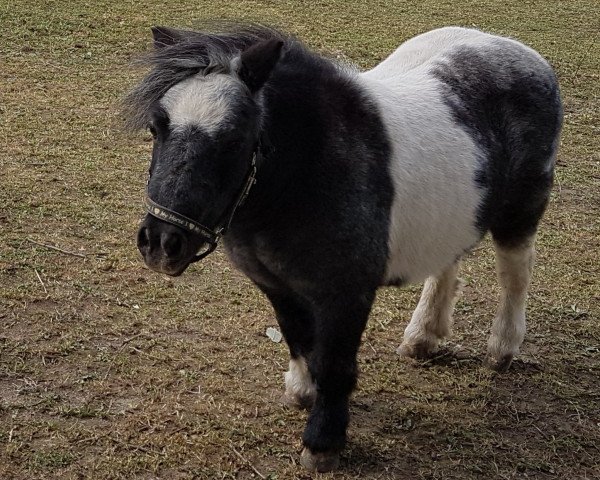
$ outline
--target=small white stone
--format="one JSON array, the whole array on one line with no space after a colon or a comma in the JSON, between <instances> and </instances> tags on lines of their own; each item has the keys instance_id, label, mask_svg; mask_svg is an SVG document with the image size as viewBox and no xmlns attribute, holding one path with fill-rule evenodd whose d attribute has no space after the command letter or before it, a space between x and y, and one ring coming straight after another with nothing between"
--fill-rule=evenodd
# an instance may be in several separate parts
<instances>
[{"instance_id":1,"label":"small white stone","mask_svg":"<svg viewBox=\"0 0 600 480\"><path fill-rule=\"evenodd\" d=\"M281 342L283 337L281 333L278 329L272 327L268 327L270 328L267 328L266 333L267 337L276 343L280 343Z\"/></svg>"}]
</instances>

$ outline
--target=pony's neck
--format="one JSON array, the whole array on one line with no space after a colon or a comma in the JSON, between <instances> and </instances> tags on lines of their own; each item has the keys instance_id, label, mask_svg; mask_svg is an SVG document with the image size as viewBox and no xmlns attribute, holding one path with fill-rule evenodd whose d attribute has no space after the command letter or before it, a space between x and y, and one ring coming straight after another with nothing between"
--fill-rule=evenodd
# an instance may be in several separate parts
<instances>
[{"instance_id":1,"label":"pony's neck","mask_svg":"<svg viewBox=\"0 0 600 480\"><path fill-rule=\"evenodd\" d=\"M327 92L335 87L334 83L340 83L336 88L342 88L340 73L333 64L324 59L316 57L306 68L284 64L275 72L266 86L261 98L261 106L263 117L261 139L261 156L257 178L257 190L272 202L284 196L291 184L307 180L316 163L322 158L327 147L327 138L338 126L339 121L329 100Z\"/></svg>"},{"instance_id":2,"label":"pony's neck","mask_svg":"<svg viewBox=\"0 0 600 480\"><path fill-rule=\"evenodd\" d=\"M341 170L347 168L347 159L359 159L365 155L371 124L368 120L373 113L363 90L353 78L353 74L343 70L332 62L305 50L287 52L273 72L262 92L259 100L263 115L261 141L263 150L258 164L257 181L232 226L251 226L259 229L269 223L276 225L283 218L289 219L287 212L295 210L298 204L312 204L316 198L327 195L328 183L334 182Z\"/></svg>"}]
</instances>

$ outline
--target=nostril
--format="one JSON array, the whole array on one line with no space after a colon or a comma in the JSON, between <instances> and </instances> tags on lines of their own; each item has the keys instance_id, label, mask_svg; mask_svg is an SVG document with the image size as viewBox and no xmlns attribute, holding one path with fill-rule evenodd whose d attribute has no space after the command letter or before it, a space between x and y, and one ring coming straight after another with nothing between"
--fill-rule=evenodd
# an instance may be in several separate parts
<instances>
[{"instance_id":1,"label":"nostril","mask_svg":"<svg viewBox=\"0 0 600 480\"><path fill-rule=\"evenodd\" d=\"M169 234L163 234L161 237L161 243L162 247L166 254L170 257L179 257L182 253L184 245L184 241L183 237L175 233Z\"/></svg>"},{"instance_id":2,"label":"nostril","mask_svg":"<svg viewBox=\"0 0 600 480\"><path fill-rule=\"evenodd\" d=\"M149 238L148 229L145 227L141 227L138 232L137 242L139 250L140 249L144 249L148 247L150 242Z\"/></svg>"}]
</instances>

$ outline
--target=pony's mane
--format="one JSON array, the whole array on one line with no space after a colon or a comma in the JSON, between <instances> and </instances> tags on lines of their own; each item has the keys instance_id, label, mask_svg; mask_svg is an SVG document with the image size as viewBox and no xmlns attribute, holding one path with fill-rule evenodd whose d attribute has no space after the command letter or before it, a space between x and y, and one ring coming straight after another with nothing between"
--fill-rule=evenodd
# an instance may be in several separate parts
<instances>
[{"instance_id":1,"label":"pony's mane","mask_svg":"<svg viewBox=\"0 0 600 480\"><path fill-rule=\"evenodd\" d=\"M130 91L123 101L123 108L126 124L131 130L145 129L156 104L171 87L189 77L198 73L206 74L215 72L230 73L233 59L242 51L256 43L264 40L275 39L288 42L298 43L295 39L273 28L257 24L219 24L219 33L212 33L189 31L178 31L178 42L156 49L140 59L137 63L152 67L150 71L135 88Z\"/></svg>"}]
</instances>

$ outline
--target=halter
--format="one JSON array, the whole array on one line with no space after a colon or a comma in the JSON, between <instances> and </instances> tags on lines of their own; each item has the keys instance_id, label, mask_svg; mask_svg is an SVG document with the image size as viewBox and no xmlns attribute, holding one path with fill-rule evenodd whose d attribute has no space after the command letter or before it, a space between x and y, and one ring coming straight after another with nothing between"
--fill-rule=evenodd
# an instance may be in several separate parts
<instances>
[{"instance_id":1,"label":"halter","mask_svg":"<svg viewBox=\"0 0 600 480\"><path fill-rule=\"evenodd\" d=\"M162 206L151 199L147 191L144 201L147 213L161 220L181 228L193 234L201 236L208 245L207 249L195 255L190 263L196 262L204 258L215 250L221 237L226 233L230 226L234 215L236 211L243 203L247 197L251 188L256 181L256 174L257 170L256 161L258 146L257 149L253 152L249 168L246 174L244 182L240 191L235 200L228 209L225 210L222 220L218 222L213 229L209 228L194 220L179 213Z\"/></svg>"}]
</instances>

